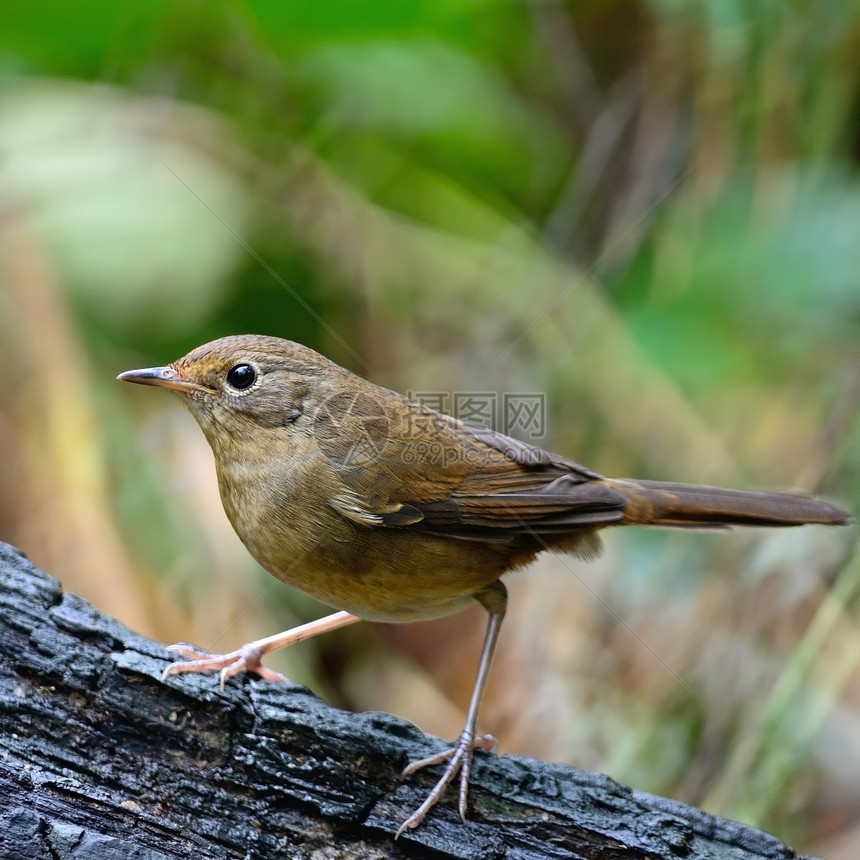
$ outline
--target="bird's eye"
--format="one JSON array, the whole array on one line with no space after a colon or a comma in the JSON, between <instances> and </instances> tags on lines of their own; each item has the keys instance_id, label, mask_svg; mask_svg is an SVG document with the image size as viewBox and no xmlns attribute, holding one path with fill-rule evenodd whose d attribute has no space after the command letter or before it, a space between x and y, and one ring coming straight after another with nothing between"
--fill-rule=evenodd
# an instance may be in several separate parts
<instances>
[{"instance_id":1,"label":"bird's eye","mask_svg":"<svg viewBox=\"0 0 860 860\"><path fill-rule=\"evenodd\" d=\"M257 379L257 372L255 368L248 364L243 363L232 366L226 375L226 382L233 388L237 390L245 390L252 386Z\"/></svg>"}]
</instances>

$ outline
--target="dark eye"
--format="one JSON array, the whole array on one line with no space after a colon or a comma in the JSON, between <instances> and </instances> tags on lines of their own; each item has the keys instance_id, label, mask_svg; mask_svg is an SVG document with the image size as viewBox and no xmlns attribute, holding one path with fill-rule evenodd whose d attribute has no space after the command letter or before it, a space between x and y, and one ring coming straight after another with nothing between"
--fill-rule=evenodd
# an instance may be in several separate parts
<instances>
[{"instance_id":1,"label":"dark eye","mask_svg":"<svg viewBox=\"0 0 860 860\"><path fill-rule=\"evenodd\" d=\"M229 369L226 375L226 382L233 388L237 390L244 390L253 385L257 378L257 372L255 368L248 364L238 364Z\"/></svg>"}]
</instances>

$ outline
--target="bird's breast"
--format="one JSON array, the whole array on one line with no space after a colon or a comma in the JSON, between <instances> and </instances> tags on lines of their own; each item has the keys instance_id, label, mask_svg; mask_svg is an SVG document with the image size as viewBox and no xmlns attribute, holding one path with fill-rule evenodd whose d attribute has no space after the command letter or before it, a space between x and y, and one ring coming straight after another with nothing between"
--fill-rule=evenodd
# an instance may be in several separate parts
<instances>
[{"instance_id":1,"label":"bird's breast","mask_svg":"<svg viewBox=\"0 0 860 860\"><path fill-rule=\"evenodd\" d=\"M265 469L246 463L218 464L218 480L224 509L240 539L258 563L272 575L325 603L370 620L401 622L428 619L450 614L468 606L474 594L498 578L511 566L510 553L501 547L452 539L408 529L360 525L346 519L327 502L334 495L322 471L311 474L298 470L273 476Z\"/></svg>"}]
</instances>

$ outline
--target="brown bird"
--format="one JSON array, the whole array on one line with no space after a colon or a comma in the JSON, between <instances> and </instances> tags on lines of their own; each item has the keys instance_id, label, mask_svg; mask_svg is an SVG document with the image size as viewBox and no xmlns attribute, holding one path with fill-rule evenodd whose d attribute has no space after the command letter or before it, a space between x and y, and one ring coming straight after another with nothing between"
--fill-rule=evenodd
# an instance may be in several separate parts
<instances>
[{"instance_id":1,"label":"brown bird","mask_svg":"<svg viewBox=\"0 0 860 860\"><path fill-rule=\"evenodd\" d=\"M614 525L689 527L835 525L849 523L847 510L807 496L744 491L656 481L607 478L573 461L484 428L468 425L366 381L300 344L272 337L249 335L223 338L201 346L170 365L124 372L118 379L167 388L178 393L199 423L213 451L222 502L233 527L254 558L272 575L342 611L302 627L250 643L230 654L215 656L177 647L191 661L172 663L164 674L220 670L221 680L248 670L270 680L282 677L261 665L261 656L275 649L358 620L405 622L442 617L479 601L490 616L465 726L450 751L408 765L403 775L447 760L445 771L423 804L403 823L398 832L417 826L459 773L459 811L464 820L473 750L494 748L493 738L476 734L479 708L508 598L501 577L550 548L593 558L600 548L597 530Z\"/></svg>"}]
</instances>

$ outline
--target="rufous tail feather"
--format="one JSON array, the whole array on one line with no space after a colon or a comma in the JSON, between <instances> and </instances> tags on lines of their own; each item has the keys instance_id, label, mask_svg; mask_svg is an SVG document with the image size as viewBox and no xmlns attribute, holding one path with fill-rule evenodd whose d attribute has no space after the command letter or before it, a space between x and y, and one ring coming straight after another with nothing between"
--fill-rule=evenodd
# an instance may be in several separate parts
<instances>
[{"instance_id":1,"label":"rufous tail feather","mask_svg":"<svg viewBox=\"0 0 860 860\"><path fill-rule=\"evenodd\" d=\"M833 504L804 495L724 489L715 487L667 482L618 479L610 482L612 487L625 495L628 501L623 522L645 525L685 527L715 527L731 525L770 526L794 526L804 524L845 525L852 519L847 511Z\"/></svg>"}]
</instances>

